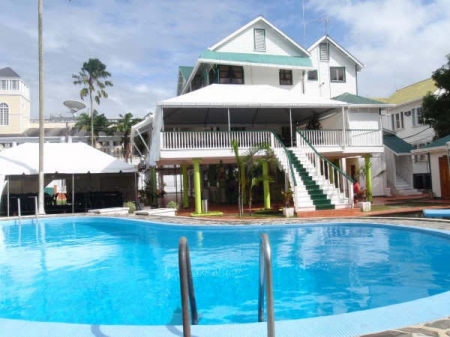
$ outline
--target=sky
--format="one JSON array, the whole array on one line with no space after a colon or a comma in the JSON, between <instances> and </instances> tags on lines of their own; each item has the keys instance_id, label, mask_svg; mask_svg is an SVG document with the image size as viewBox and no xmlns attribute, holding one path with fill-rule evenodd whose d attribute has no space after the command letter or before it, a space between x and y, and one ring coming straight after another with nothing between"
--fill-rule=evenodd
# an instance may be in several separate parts
<instances>
[{"instance_id":1,"label":"sky","mask_svg":"<svg viewBox=\"0 0 450 337\"><path fill-rule=\"evenodd\" d=\"M306 49L324 35L328 35L365 65L358 78L359 94L366 97L388 97L398 89L431 77L433 71L447 63L446 55L450 53L450 0L229 0L43 0L44 82L44 116L71 116L62 102L72 99L79 100L81 87L73 84L72 74L78 74L83 64L91 58L98 58L106 65L114 86L107 88L108 96L96 109L109 118L116 118L130 112L136 117L142 117L155 110L157 102L176 96L178 66L193 66L201 52L261 15ZM37 0L0 0L0 68L11 66L31 88L31 118L39 118L38 87L38 55Z\"/></svg>"}]
</instances>

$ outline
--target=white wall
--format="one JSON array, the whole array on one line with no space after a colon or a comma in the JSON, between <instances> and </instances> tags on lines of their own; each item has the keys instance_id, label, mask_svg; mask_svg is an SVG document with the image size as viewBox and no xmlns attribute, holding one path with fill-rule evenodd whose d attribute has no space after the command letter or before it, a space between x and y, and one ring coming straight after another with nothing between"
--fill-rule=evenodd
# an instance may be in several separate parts
<instances>
[{"instance_id":1,"label":"white wall","mask_svg":"<svg viewBox=\"0 0 450 337\"><path fill-rule=\"evenodd\" d=\"M359 108L361 109L349 109L348 114L349 128L352 129L375 130L380 130L380 121L379 117L378 108L365 109Z\"/></svg>"},{"instance_id":2,"label":"white wall","mask_svg":"<svg viewBox=\"0 0 450 337\"><path fill-rule=\"evenodd\" d=\"M287 40L281 35L263 22L257 22L246 30L247 31L242 32L224 45L218 47L215 51L222 52L256 53L262 53L274 55L297 56L305 56L299 49L294 47L291 42ZM266 43L266 52L255 52L254 47L254 28L258 28L265 29Z\"/></svg>"}]
</instances>

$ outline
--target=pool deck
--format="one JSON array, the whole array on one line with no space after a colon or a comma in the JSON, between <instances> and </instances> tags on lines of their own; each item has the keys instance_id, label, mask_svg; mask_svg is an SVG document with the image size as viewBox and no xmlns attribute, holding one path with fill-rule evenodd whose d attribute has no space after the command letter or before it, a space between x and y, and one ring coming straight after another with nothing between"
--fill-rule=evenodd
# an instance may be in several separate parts
<instances>
[{"instance_id":1,"label":"pool deck","mask_svg":"<svg viewBox=\"0 0 450 337\"><path fill-rule=\"evenodd\" d=\"M450 337L450 290L448 292L418 300L385 307L344 314L289 321L277 321L275 325L276 336L323 337ZM389 224L450 232L450 220L421 218L411 218L400 216L404 213L420 212L425 208L450 208L450 200L446 201L429 199L429 202L419 199L424 206L402 207L391 210L363 212L358 209L349 210L317 211L312 214L293 218L249 218L239 219L236 215L236 206L229 207L225 206L217 209L215 204L210 210L221 210L224 216L204 217L191 217L192 209L179 211L176 217L151 214L139 215L121 215L121 217L150 220L156 222L177 224L226 225L264 225L327 223L366 223ZM6 320L0 319L0 337L61 336L91 336L98 337L157 336L166 337L183 335L181 326L114 326L82 325ZM245 331L242 325L234 324L223 326L192 326L192 336L201 337L213 336L222 337L242 336L251 337L267 336L265 323L253 323L245 325ZM374 204L383 204L407 202L409 198L375 198Z\"/></svg>"}]
</instances>

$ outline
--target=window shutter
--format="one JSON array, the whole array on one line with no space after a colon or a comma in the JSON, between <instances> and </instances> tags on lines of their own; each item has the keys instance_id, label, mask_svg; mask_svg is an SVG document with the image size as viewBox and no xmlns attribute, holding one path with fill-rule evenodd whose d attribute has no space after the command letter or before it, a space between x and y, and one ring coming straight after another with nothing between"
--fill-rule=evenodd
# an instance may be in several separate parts
<instances>
[{"instance_id":1,"label":"window shutter","mask_svg":"<svg viewBox=\"0 0 450 337\"><path fill-rule=\"evenodd\" d=\"M264 51L266 50L265 35L265 30L263 29L254 29L254 45L255 51Z\"/></svg>"},{"instance_id":2,"label":"window shutter","mask_svg":"<svg viewBox=\"0 0 450 337\"><path fill-rule=\"evenodd\" d=\"M391 116L392 128L392 130L395 130L396 129L395 122L395 116L393 113Z\"/></svg>"},{"instance_id":3,"label":"window shutter","mask_svg":"<svg viewBox=\"0 0 450 337\"><path fill-rule=\"evenodd\" d=\"M320 43L319 47L320 53L320 60L323 61L328 61L329 59L329 44L327 43Z\"/></svg>"}]
</instances>

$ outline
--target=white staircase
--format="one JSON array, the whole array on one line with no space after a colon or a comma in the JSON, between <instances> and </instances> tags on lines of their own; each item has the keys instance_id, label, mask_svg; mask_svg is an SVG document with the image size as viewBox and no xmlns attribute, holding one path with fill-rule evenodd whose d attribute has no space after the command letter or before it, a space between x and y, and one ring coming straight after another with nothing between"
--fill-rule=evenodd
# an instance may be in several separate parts
<instances>
[{"instance_id":1,"label":"white staircase","mask_svg":"<svg viewBox=\"0 0 450 337\"><path fill-rule=\"evenodd\" d=\"M398 175L396 175L396 180L394 189L393 193L396 195L408 196L411 195L421 195L422 193L418 191L414 188L406 181L401 177Z\"/></svg>"}]
</instances>

